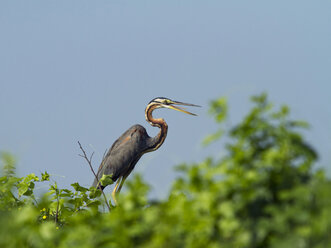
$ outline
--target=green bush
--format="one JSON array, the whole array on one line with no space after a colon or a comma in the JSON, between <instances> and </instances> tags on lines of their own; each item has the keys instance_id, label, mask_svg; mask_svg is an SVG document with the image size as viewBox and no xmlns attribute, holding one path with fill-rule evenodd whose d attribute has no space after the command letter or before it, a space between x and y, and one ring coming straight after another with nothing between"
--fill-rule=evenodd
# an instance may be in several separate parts
<instances>
[{"instance_id":1,"label":"green bush","mask_svg":"<svg viewBox=\"0 0 331 248\"><path fill-rule=\"evenodd\" d=\"M204 144L219 144L219 150L223 155L221 159L208 158L202 162L188 165L184 164L177 166L180 175L173 184L167 199L151 202L147 197L149 187L138 174L125 183L127 190L118 197L119 205L108 210L98 191L93 188L85 188L76 183L72 184L72 189L59 189L55 183L50 184L48 192L37 196L34 192L35 184L49 184L49 176L46 172L39 176L32 174L21 178L15 176L15 162L12 156L2 152L2 173L0 179L0 247L299 247L331 247L331 181L324 176L324 171L313 169L317 156L316 152L304 139L300 130L308 126L305 122L294 121L289 118L289 110L286 106L274 111L265 94L251 98L255 105L241 123L228 130L222 126L227 114L226 100L218 99L211 103L210 111L219 125L219 130L205 138ZM225 135L226 145L217 141Z\"/></svg>"}]
</instances>

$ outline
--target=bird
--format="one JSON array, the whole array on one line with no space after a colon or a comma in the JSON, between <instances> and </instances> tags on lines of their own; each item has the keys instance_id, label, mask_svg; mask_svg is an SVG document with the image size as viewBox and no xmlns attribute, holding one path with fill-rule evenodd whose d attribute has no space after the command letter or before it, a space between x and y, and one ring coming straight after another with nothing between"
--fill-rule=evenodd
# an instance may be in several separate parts
<instances>
[{"instance_id":1,"label":"bird","mask_svg":"<svg viewBox=\"0 0 331 248\"><path fill-rule=\"evenodd\" d=\"M182 112L191 115L196 116L196 114L186 111L184 107L175 106L177 105L201 107L198 105L176 101L163 97L157 97L150 101L146 107L145 112L145 116L146 120L151 126L160 128L160 130L155 137L150 137L144 127L138 124L136 124L131 127L118 138L113 144L104 157L99 167L92 186L98 188L103 191L107 185L101 185L100 180L104 175L109 175L114 183L116 182L115 186L112 192L112 197L115 205L118 205L116 198L116 194L119 194L126 178L130 175L136 164L143 154L157 150L162 145L166 138L168 130L168 126L163 118L154 118L152 113L155 109L166 108Z\"/></svg>"}]
</instances>

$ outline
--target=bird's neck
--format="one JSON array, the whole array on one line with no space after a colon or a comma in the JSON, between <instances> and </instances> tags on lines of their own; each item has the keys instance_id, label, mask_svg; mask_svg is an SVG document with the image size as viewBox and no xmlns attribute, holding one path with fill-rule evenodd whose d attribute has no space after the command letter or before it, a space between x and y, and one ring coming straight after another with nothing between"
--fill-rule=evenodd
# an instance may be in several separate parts
<instances>
[{"instance_id":1,"label":"bird's neck","mask_svg":"<svg viewBox=\"0 0 331 248\"><path fill-rule=\"evenodd\" d=\"M158 127L160 128L160 132L155 137L151 138L150 142L148 145L149 148L148 148L147 152L153 151L158 149L163 143L167 135L168 127L168 126L164 119L162 118L154 118L152 114L153 111L157 108L155 105L151 104L147 106L145 112L146 121L150 123L153 126Z\"/></svg>"}]
</instances>

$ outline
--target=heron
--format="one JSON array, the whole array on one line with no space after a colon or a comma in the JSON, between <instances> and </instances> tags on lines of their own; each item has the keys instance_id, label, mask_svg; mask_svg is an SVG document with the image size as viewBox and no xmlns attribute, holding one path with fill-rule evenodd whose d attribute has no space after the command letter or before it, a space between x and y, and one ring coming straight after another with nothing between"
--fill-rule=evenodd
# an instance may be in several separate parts
<instances>
[{"instance_id":1,"label":"heron","mask_svg":"<svg viewBox=\"0 0 331 248\"><path fill-rule=\"evenodd\" d=\"M98 181L105 175L110 175L113 182L116 182L115 186L112 192L112 198L117 206L116 194L119 194L126 178L130 175L136 164L143 154L157 150L163 143L166 138L168 130L168 126L163 118L154 118L152 113L155 109L162 108L167 108L182 112L187 114L196 116L196 114L189 112L183 107L175 106L177 105L201 107L198 105L176 101L163 97L157 97L149 102L145 110L145 115L146 121L153 126L161 129L155 137L150 137L144 127L138 124L134 125L121 135L113 144L104 157L100 165L92 186L96 187L102 190L108 185L103 185Z\"/></svg>"}]
</instances>

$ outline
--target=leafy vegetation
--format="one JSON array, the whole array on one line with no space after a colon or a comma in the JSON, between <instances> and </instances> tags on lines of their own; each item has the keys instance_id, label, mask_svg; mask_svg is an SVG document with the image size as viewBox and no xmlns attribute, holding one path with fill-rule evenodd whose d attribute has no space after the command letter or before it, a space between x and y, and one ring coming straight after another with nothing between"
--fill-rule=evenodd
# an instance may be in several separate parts
<instances>
[{"instance_id":1,"label":"leafy vegetation","mask_svg":"<svg viewBox=\"0 0 331 248\"><path fill-rule=\"evenodd\" d=\"M286 106L274 111L265 94L251 98L254 104L251 111L239 124L227 131L222 125L226 118L227 108L225 99L218 99L212 102L210 111L219 125L219 130L205 138L204 144L219 144L218 140L223 136L227 137L227 144L218 148L223 155L221 159L208 158L200 163L179 165L177 168L181 175L173 183L167 199L150 202L147 196L149 187L138 174L126 182L127 191L118 197L119 205L108 211L100 196L100 191L73 183L71 189L60 189L55 182L50 183L50 177L46 172L38 176L31 174L24 177L15 177L15 160L8 153L2 153L2 171L0 179L0 247L301 247L331 247L331 181L325 177L323 170L312 169L317 157L316 151L304 140L300 130L308 126L305 122L294 121L289 118L289 110ZM49 184L49 191L38 196L34 195L35 184Z\"/></svg>"}]
</instances>

